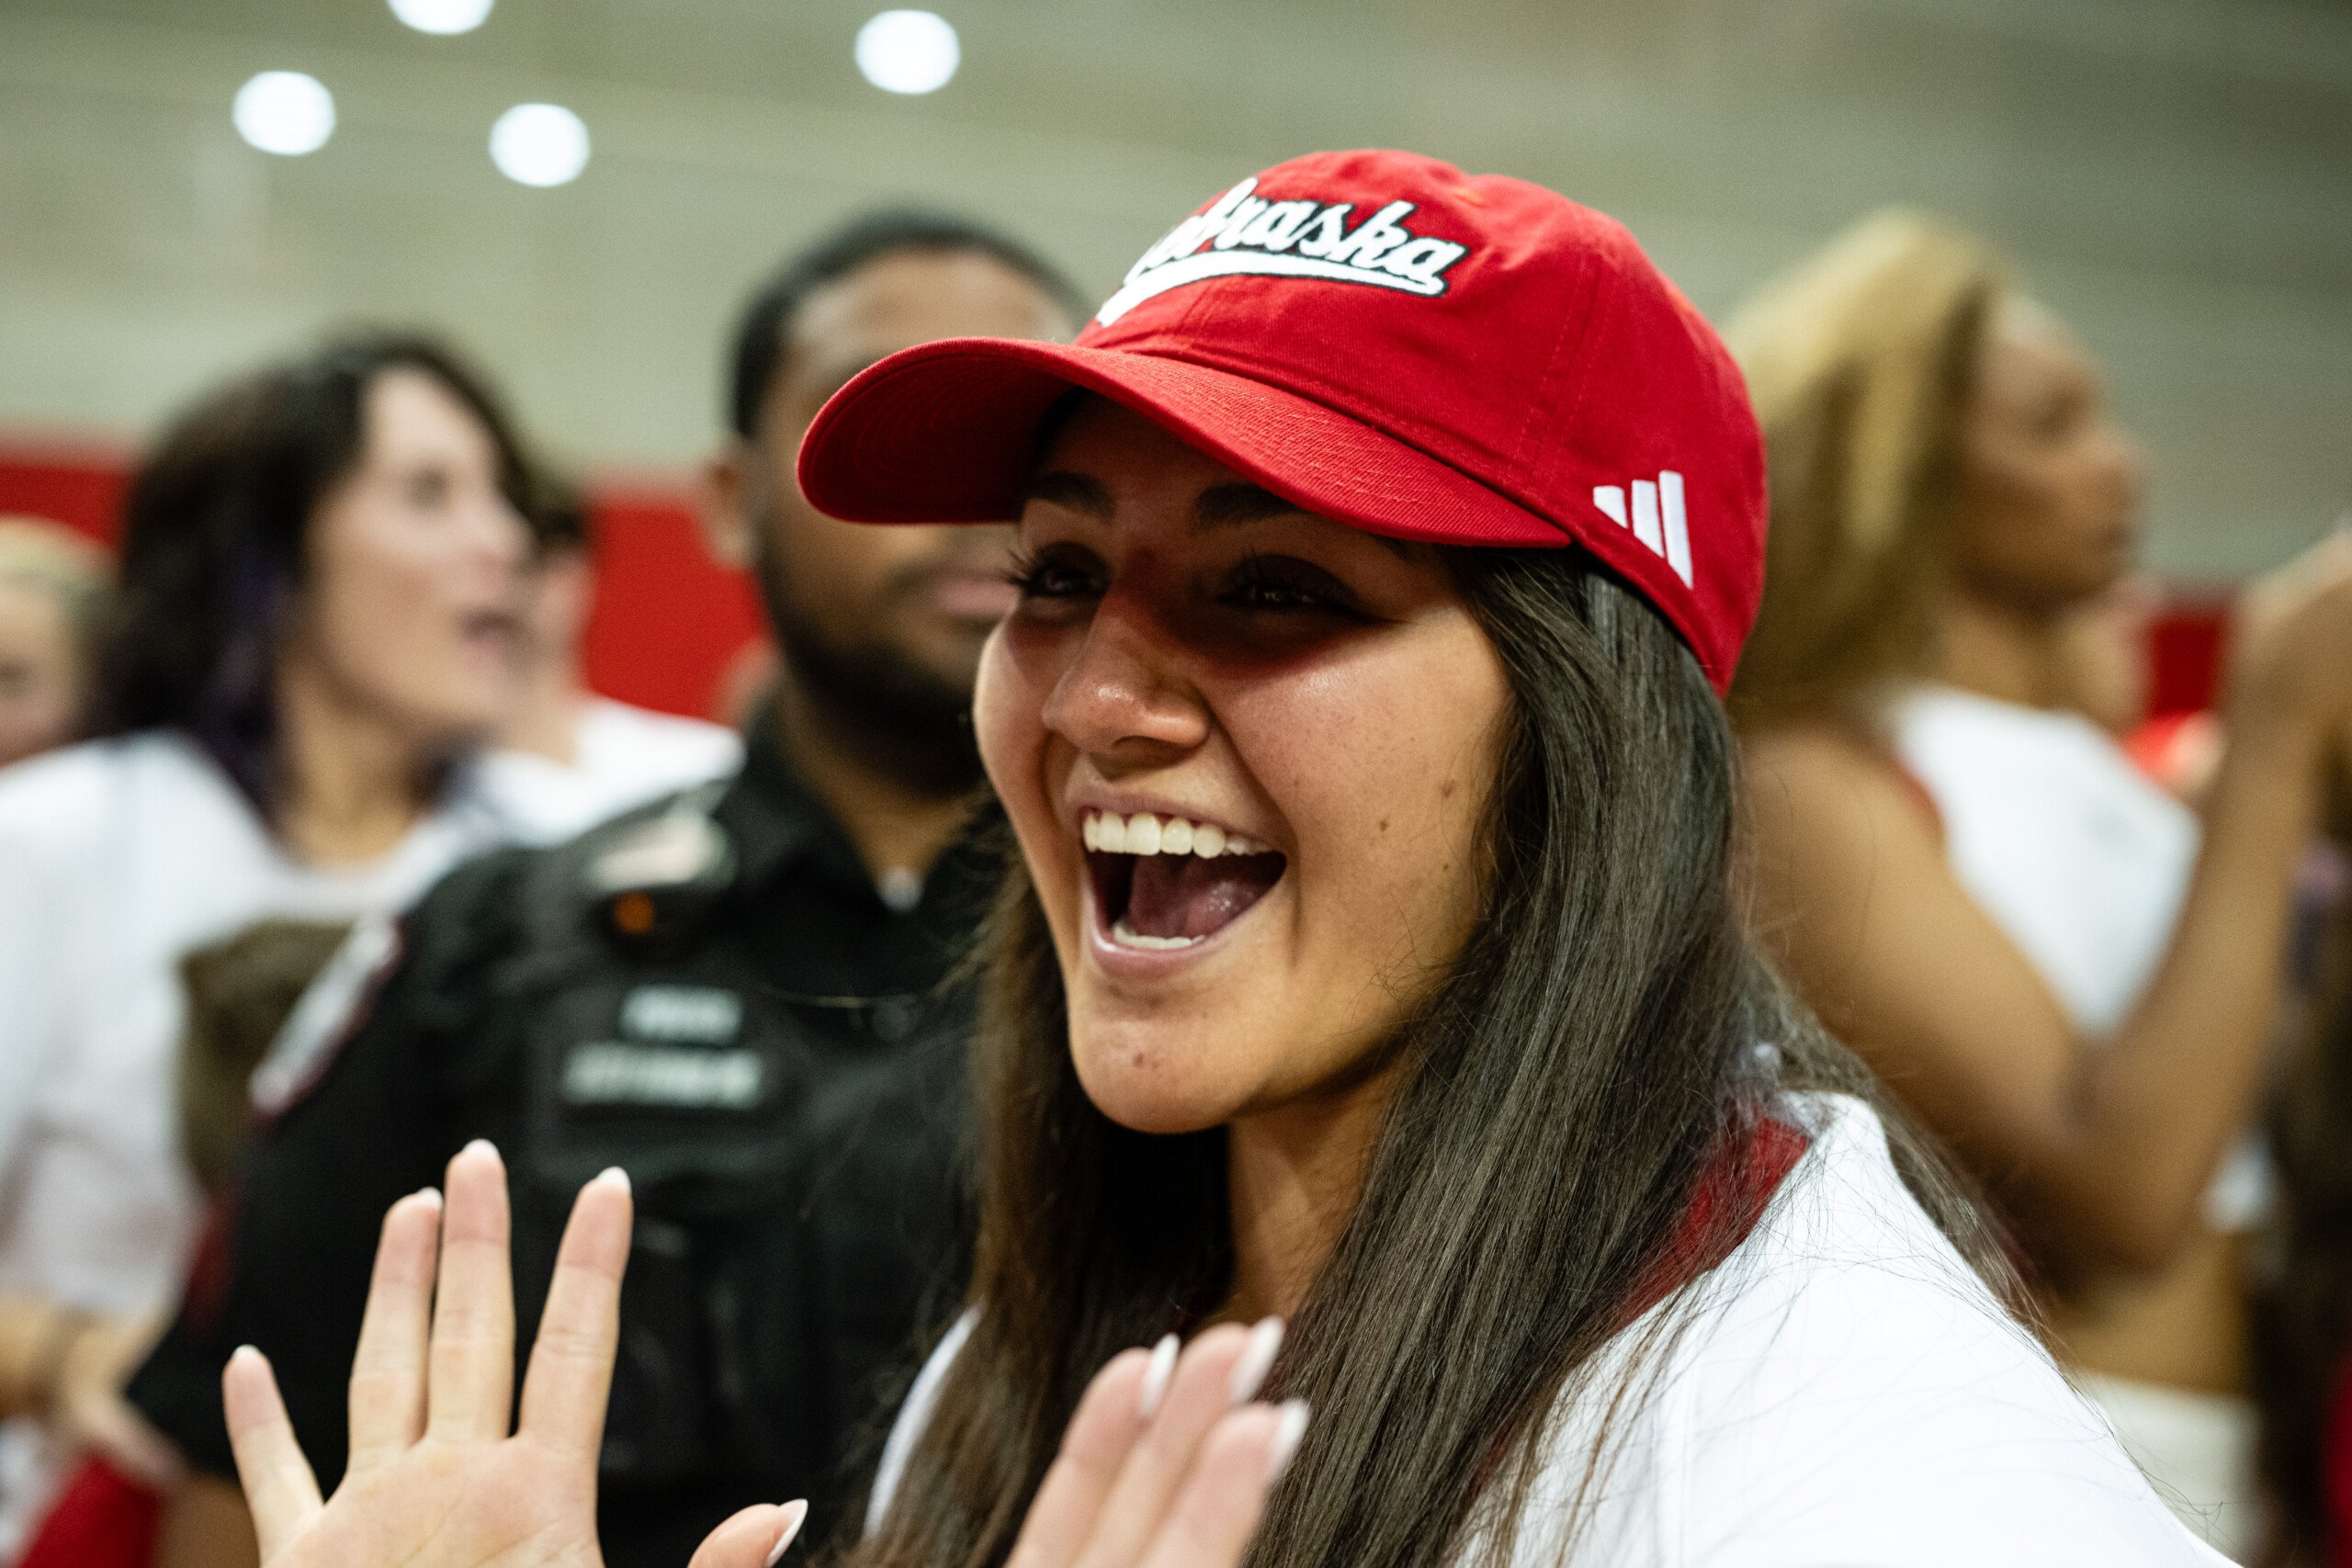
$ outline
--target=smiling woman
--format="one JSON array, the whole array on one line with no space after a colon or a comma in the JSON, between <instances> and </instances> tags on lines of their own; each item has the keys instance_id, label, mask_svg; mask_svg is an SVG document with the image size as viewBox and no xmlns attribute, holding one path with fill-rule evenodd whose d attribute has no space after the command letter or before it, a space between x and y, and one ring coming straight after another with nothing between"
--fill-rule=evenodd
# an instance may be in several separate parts
<instances>
[{"instance_id":1,"label":"smiling woman","mask_svg":"<svg viewBox=\"0 0 2352 1568\"><path fill-rule=\"evenodd\" d=\"M1094 1103L1125 1126L1185 1132L1280 1102L1385 1039L1465 938L1476 912L1477 842L1503 735L1507 682L1438 548L1390 540L1307 513L1107 399L1086 397L1067 417L1034 484L1022 527L1022 603L984 660L975 707L985 761L1023 844L1064 969L1078 1073ZM1171 645L1187 654L1175 670L1160 655Z\"/></svg>"},{"instance_id":2,"label":"smiling woman","mask_svg":"<svg viewBox=\"0 0 2352 1568\"><path fill-rule=\"evenodd\" d=\"M1756 955L1732 897L1733 744L1721 702L1760 589L1762 479L1757 429L1722 344L1616 224L1537 187L1395 152L1308 156L1266 172L1150 254L1170 272L1067 347L967 338L905 351L861 374L827 404L801 449L802 487L820 508L867 522L1020 520L1019 602L985 650L975 709L983 756L1018 844L989 935L990 1008L978 1049L986 1166L979 1255L966 1309L903 1407L877 1480L858 1568L1080 1564L1231 1568L1244 1553L1260 1565L2208 1562L1987 1283L1996 1258L1968 1208ZM488 1499L496 1472L435 1449L427 1428L394 1498L375 1483L288 1509L277 1564L393 1562L335 1550L373 1525ZM594 1551L587 1511L512 1500L480 1550L435 1562L571 1562ZM1232 1423L1255 1417L1269 1465L1214 1511L1220 1531L1168 1531ZM232 1375L257 1504L293 1472L252 1367ZM1337 214L1307 271L1244 230L1285 202ZM1459 250L1430 296L1347 276L1422 240ZM776 1522L707 1543L700 1565L752 1563Z\"/></svg>"},{"instance_id":3,"label":"smiling woman","mask_svg":"<svg viewBox=\"0 0 2352 1568\"><path fill-rule=\"evenodd\" d=\"M975 712L984 756L1022 850L994 930L994 1012L981 1046L990 1164L970 1314L900 1417L859 1564L1001 1563L1088 1371L1123 1345L1275 1315L1292 1326L1267 1385L1316 1412L1253 1551L1260 1564L2044 1561L2190 1562L2202 1557L1985 1284L1999 1268L1969 1209L1755 955L1730 894L1733 747L1720 699L1757 604L1762 549L1758 436L1723 346L1616 226L1547 192L1396 153L1302 158L1248 182L1257 196L1363 215L1319 254L1356 269L1419 237L1460 248L1432 299L1251 260L1249 203L1213 203L1146 259L1199 276L1101 317L1075 346L942 344L887 360L847 387L811 429L801 474L818 504L857 518L1020 516L1021 601L985 654Z\"/></svg>"}]
</instances>

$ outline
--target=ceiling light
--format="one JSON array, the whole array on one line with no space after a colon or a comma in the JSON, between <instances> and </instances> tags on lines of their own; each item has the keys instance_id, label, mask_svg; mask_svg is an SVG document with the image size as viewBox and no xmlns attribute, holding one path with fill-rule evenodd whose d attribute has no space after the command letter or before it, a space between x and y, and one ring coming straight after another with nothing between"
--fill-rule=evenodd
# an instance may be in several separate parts
<instances>
[{"instance_id":1,"label":"ceiling light","mask_svg":"<svg viewBox=\"0 0 2352 1568\"><path fill-rule=\"evenodd\" d=\"M501 172L521 184L541 187L565 185L579 176L590 159L590 137L584 123L571 110L553 104L526 103L508 109L494 122L490 140L491 156Z\"/></svg>"},{"instance_id":2,"label":"ceiling light","mask_svg":"<svg viewBox=\"0 0 2352 1568\"><path fill-rule=\"evenodd\" d=\"M855 62L870 84L889 92L905 95L929 94L942 87L955 75L960 62L960 44L954 27L943 17L927 10L886 10L870 18L860 30L855 44Z\"/></svg>"},{"instance_id":3,"label":"ceiling light","mask_svg":"<svg viewBox=\"0 0 2352 1568\"><path fill-rule=\"evenodd\" d=\"M390 0L390 8L398 19L408 27L429 34L450 35L466 33L481 26L492 8L493 0Z\"/></svg>"},{"instance_id":4,"label":"ceiling light","mask_svg":"<svg viewBox=\"0 0 2352 1568\"><path fill-rule=\"evenodd\" d=\"M232 122L243 139L256 149L280 155L300 155L313 152L329 141L336 121L333 95L315 78L298 72L270 71L254 75L239 89L232 105Z\"/></svg>"}]
</instances>

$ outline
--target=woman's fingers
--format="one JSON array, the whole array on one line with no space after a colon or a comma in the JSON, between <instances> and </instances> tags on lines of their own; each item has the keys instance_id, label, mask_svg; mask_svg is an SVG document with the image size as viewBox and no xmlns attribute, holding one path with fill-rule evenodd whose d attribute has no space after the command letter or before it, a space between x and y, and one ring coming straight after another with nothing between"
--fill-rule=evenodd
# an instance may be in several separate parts
<instances>
[{"instance_id":1,"label":"woman's fingers","mask_svg":"<svg viewBox=\"0 0 2352 1568\"><path fill-rule=\"evenodd\" d=\"M1283 1325L1271 1317L1247 1331L1227 1325L1204 1332L1182 1353L1162 1400L1123 1464L1100 1509L1093 1531L1075 1560L1080 1568L1125 1568L1140 1560L1193 1468L1202 1443L1226 1414L1255 1399L1280 1348Z\"/></svg>"},{"instance_id":2,"label":"woman's fingers","mask_svg":"<svg viewBox=\"0 0 2352 1568\"><path fill-rule=\"evenodd\" d=\"M1162 1395L1174 1368L1176 1344L1172 1335L1151 1353L1132 1349L1114 1358L1093 1378L1073 1415L1058 1453L1032 1502L1006 1568L1069 1568L1093 1532L1104 1501L1146 1425L1143 1404L1147 1389Z\"/></svg>"},{"instance_id":3,"label":"woman's fingers","mask_svg":"<svg viewBox=\"0 0 2352 1568\"><path fill-rule=\"evenodd\" d=\"M757 1505L736 1513L707 1536L691 1559L688 1568L767 1568L777 1562L797 1536L806 1517L807 1502L797 1500L784 1505Z\"/></svg>"},{"instance_id":4,"label":"woman's fingers","mask_svg":"<svg viewBox=\"0 0 2352 1568\"><path fill-rule=\"evenodd\" d=\"M322 1505L316 1480L296 1439L267 1360L250 1346L238 1348L222 1372L226 1422L237 1469L259 1541L261 1560L266 1562L320 1512Z\"/></svg>"},{"instance_id":5,"label":"woman's fingers","mask_svg":"<svg viewBox=\"0 0 2352 1568\"><path fill-rule=\"evenodd\" d=\"M565 1229L523 1389L520 1433L593 1466L600 1447L618 1330L618 1301L629 1248L632 1201L627 1174L615 1167L582 1187Z\"/></svg>"},{"instance_id":6,"label":"woman's fingers","mask_svg":"<svg viewBox=\"0 0 2352 1568\"><path fill-rule=\"evenodd\" d=\"M1256 1404L1227 1415L1212 1429L1170 1512L1136 1568L1238 1568L1261 1518L1268 1496L1295 1453L1306 1427L1307 1410L1302 1402L1291 1401L1277 1408Z\"/></svg>"},{"instance_id":7,"label":"woman's fingers","mask_svg":"<svg viewBox=\"0 0 2352 1568\"><path fill-rule=\"evenodd\" d=\"M514 1319L509 1253L509 1219L503 1167L494 1147L478 1139L454 1156L447 1167L439 1268L428 1359L427 1432L444 1441L497 1441L508 1436L512 1415Z\"/></svg>"},{"instance_id":8,"label":"woman's fingers","mask_svg":"<svg viewBox=\"0 0 2352 1568\"><path fill-rule=\"evenodd\" d=\"M348 1390L349 1474L358 1474L390 1461L420 1437L424 1421L427 1346L442 1207L440 1193L428 1190L402 1199L390 1208L384 1220Z\"/></svg>"}]
</instances>

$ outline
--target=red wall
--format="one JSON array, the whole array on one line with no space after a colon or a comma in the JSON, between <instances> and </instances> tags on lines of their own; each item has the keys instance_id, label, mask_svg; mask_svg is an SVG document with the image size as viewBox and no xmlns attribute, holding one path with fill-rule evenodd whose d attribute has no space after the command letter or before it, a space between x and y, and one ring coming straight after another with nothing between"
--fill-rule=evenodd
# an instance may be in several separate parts
<instances>
[{"instance_id":1,"label":"red wall","mask_svg":"<svg viewBox=\"0 0 2352 1568\"><path fill-rule=\"evenodd\" d=\"M2217 595L2182 596L2169 603L2151 628L2148 712L2151 719L2211 708L2213 705L2226 628L2227 600Z\"/></svg>"},{"instance_id":2,"label":"red wall","mask_svg":"<svg viewBox=\"0 0 2352 1568\"><path fill-rule=\"evenodd\" d=\"M67 524L103 542L112 542L126 472L124 466L107 454L86 450L49 450L37 453L0 448L0 513L23 513Z\"/></svg>"},{"instance_id":3,"label":"red wall","mask_svg":"<svg viewBox=\"0 0 2352 1568\"><path fill-rule=\"evenodd\" d=\"M702 548L689 496L683 491L633 483L598 490L592 501L600 547L598 594L584 647L588 679L594 689L624 701L679 713L724 718L727 694L741 682L742 665L760 657L764 643L756 597L743 575L718 566ZM56 519L107 543L113 538L127 468L119 456L93 449L0 447L0 513L25 513Z\"/></svg>"},{"instance_id":4,"label":"red wall","mask_svg":"<svg viewBox=\"0 0 2352 1568\"><path fill-rule=\"evenodd\" d=\"M718 565L703 547L690 499L680 493L633 488L598 491L592 499L599 553L597 598L585 639L586 674L594 689L626 702L732 722L730 674L742 660L763 651L765 638L757 596L744 574Z\"/></svg>"}]
</instances>

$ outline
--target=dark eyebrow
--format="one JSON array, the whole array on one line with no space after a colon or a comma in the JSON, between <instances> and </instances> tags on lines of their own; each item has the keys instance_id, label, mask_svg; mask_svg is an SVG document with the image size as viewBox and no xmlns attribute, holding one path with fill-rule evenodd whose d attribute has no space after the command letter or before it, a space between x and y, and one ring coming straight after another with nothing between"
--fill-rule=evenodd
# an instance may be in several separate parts
<instances>
[{"instance_id":1,"label":"dark eyebrow","mask_svg":"<svg viewBox=\"0 0 2352 1568\"><path fill-rule=\"evenodd\" d=\"M1210 486L1195 499L1193 509L1196 525L1206 529L1233 526L1293 515L1314 515L1304 508L1257 484L1242 482ZM1088 515L1098 521L1109 521L1116 507L1106 486L1091 476L1069 470L1048 470L1034 477L1024 491L1023 501L1041 501ZM1428 547L1416 542L1366 532L1373 541L1403 559L1419 562L1428 558Z\"/></svg>"},{"instance_id":2,"label":"dark eyebrow","mask_svg":"<svg viewBox=\"0 0 2352 1568\"><path fill-rule=\"evenodd\" d=\"M1317 515L1312 512L1261 486L1247 482L1212 486L1196 498L1193 508L1197 525L1207 528L1250 524L1290 515ZM1368 537L1404 559L1416 560L1422 558L1412 543L1364 531Z\"/></svg>"},{"instance_id":3,"label":"dark eyebrow","mask_svg":"<svg viewBox=\"0 0 2352 1568\"><path fill-rule=\"evenodd\" d=\"M1091 476L1067 470L1053 470L1036 474L1024 489L1023 500L1046 502L1106 522L1114 512L1114 503L1106 487Z\"/></svg>"}]
</instances>

